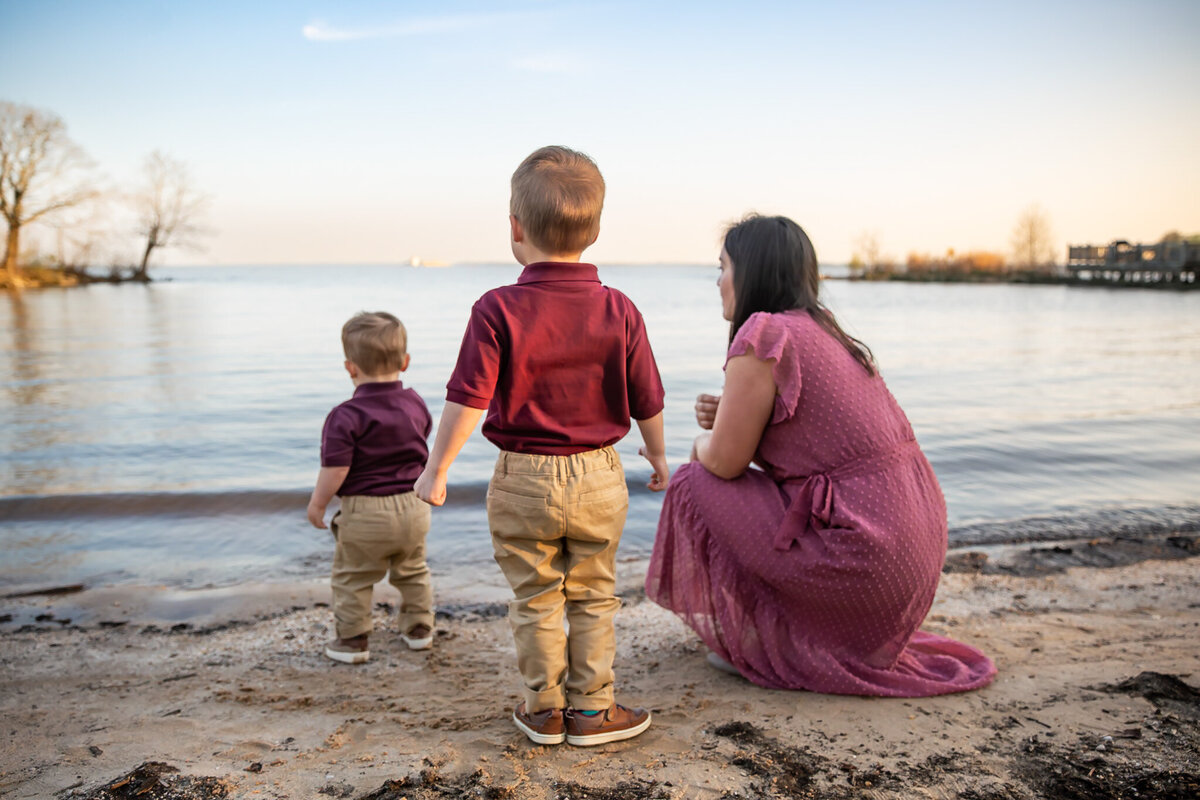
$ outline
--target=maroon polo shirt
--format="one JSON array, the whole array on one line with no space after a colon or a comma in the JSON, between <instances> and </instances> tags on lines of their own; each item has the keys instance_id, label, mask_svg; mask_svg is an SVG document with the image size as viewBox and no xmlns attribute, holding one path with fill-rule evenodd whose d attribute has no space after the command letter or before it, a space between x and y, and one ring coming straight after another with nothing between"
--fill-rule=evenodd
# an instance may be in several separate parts
<instances>
[{"instance_id":1,"label":"maroon polo shirt","mask_svg":"<svg viewBox=\"0 0 1200 800\"><path fill-rule=\"evenodd\" d=\"M321 464L325 467L350 467L350 471L338 491L339 496L363 495L386 496L411 491L427 460L428 452L426 441L433 422L424 402L416 391L404 388L400 381L360 384L351 398L334 408L325 421L321 445Z\"/></svg>"},{"instance_id":2,"label":"maroon polo shirt","mask_svg":"<svg viewBox=\"0 0 1200 800\"><path fill-rule=\"evenodd\" d=\"M625 295L600 283L595 265L582 263L546 262L527 265L514 285L500 287L483 295L474 305L455 369L447 386L447 400L488 412L482 429L485 437L503 450L544 455L569 455L614 444L630 430L630 417L641 420L656 416L663 408L664 390L639 311Z\"/></svg>"}]
</instances>

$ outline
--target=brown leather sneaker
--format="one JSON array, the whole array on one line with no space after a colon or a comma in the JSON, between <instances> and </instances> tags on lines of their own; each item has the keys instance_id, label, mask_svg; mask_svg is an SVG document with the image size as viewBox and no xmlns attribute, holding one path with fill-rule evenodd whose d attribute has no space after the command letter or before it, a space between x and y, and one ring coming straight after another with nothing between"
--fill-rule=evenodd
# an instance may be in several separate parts
<instances>
[{"instance_id":1,"label":"brown leather sneaker","mask_svg":"<svg viewBox=\"0 0 1200 800\"><path fill-rule=\"evenodd\" d=\"M325 648L325 655L330 659L344 663L355 664L367 662L369 658L368 639L367 633L347 639L338 638L328 643Z\"/></svg>"},{"instance_id":2,"label":"brown leather sneaker","mask_svg":"<svg viewBox=\"0 0 1200 800\"><path fill-rule=\"evenodd\" d=\"M412 626L409 630L400 636L410 650L423 650L428 649L432 646L433 640L433 632L429 626L422 624L417 624Z\"/></svg>"},{"instance_id":3,"label":"brown leather sneaker","mask_svg":"<svg viewBox=\"0 0 1200 800\"><path fill-rule=\"evenodd\" d=\"M567 743L577 746L592 746L632 738L644 732L651 724L650 712L642 708L631 709L615 703L608 709L591 716L585 715L574 709L569 709L565 712L566 734Z\"/></svg>"},{"instance_id":4,"label":"brown leather sneaker","mask_svg":"<svg viewBox=\"0 0 1200 800\"><path fill-rule=\"evenodd\" d=\"M565 729L562 709L550 709L530 714L526 712L526 706L524 700L515 707L512 718L515 724L532 742L539 744L561 744L565 738Z\"/></svg>"}]
</instances>

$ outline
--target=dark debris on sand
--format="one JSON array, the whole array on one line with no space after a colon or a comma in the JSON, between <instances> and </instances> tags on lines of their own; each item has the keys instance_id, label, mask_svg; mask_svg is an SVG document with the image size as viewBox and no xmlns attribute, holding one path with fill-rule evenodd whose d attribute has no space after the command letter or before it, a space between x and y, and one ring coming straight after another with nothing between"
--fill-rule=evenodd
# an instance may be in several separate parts
<instances>
[{"instance_id":1,"label":"dark debris on sand","mask_svg":"<svg viewBox=\"0 0 1200 800\"><path fill-rule=\"evenodd\" d=\"M488 775L482 770L458 777L443 777L433 767L422 771L419 775L387 781L376 790L360 796L357 800L458 800L507 800L513 796L510 788L490 784ZM629 781L618 783L610 787L589 787L575 782L553 783L555 800L668 800L670 796L654 781Z\"/></svg>"},{"instance_id":2,"label":"dark debris on sand","mask_svg":"<svg viewBox=\"0 0 1200 800\"><path fill-rule=\"evenodd\" d=\"M1127 800L1134 797L1140 800L1196 800L1200 795L1200 774L1172 768L1147 767L1122 761L1111 761L1098 754L1079 755L1068 752L1056 752L1049 755L1032 755L1015 765L1015 773L1036 792L1035 797L1054 798L1058 800ZM1012 794L1012 798L1023 798L1028 795Z\"/></svg>"},{"instance_id":3,"label":"dark debris on sand","mask_svg":"<svg viewBox=\"0 0 1200 800\"><path fill-rule=\"evenodd\" d=\"M771 798L817 798L822 796L812 786L814 776L826 769L826 760L804 749L792 748L764 735L757 727L745 722L729 722L711 730L714 735L728 739L742 747L731 759L729 763L742 769L754 777L754 797Z\"/></svg>"},{"instance_id":4,"label":"dark debris on sand","mask_svg":"<svg viewBox=\"0 0 1200 800\"><path fill-rule=\"evenodd\" d=\"M999 574L1027 577L1056 573L1072 567L1108 568L1132 564L1151 559L1170 560L1189 558L1200 555L1200 536L1193 534L1181 534L1164 537L1116 537L1048 546L1033 546L992 560L987 553L971 550L955 550L948 553L942 571L948 573L966 573Z\"/></svg>"},{"instance_id":5,"label":"dark debris on sand","mask_svg":"<svg viewBox=\"0 0 1200 800\"><path fill-rule=\"evenodd\" d=\"M178 768L163 762L150 761L143 763L125 775L92 790L83 796L88 800L125 800L130 797L139 800L210 800L230 797L231 786L225 781L214 777L195 777L179 775Z\"/></svg>"},{"instance_id":6,"label":"dark debris on sand","mask_svg":"<svg viewBox=\"0 0 1200 800\"><path fill-rule=\"evenodd\" d=\"M480 800L505 800L512 796L508 788L494 786L488 783L488 776L481 770L455 778L444 778L433 768L423 770L419 775L396 780L388 780L376 790L360 796L358 800L432 800Z\"/></svg>"},{"instance_id":7,"label":"dark debris on sand","mask_svg":"<svg viewBox=\"0 0 1200 800\"><path fill-rule=\"evenodd\" d=\"M1200 692L1171 676L1145 673L1102 690L1138 694L1156 703L1158 709L1144 723L1148 733L1144 739L1140 728L1116 731L1114 736L1080 735L1069 743L1032 734L985 751L999 758L984 758L984 751L935 753L914 766L901 761L890 766L836 763L803 749L783 745L747 722L728 722L709 731L740 747L727 760L753 778L748 794L725 793L722 800L747 800L797 798L812 800L847 800L864 797L909 797L916 786L936 791L954 786L952 797L965 800L1200 800L1200 723L1168 712L1184 703L1197 704ZM1002 722L996 731L1013 729Z\"/></svg>"},{"instance_id":8,"label":"dark debris on sand","mask_svg":"<svg viewBox=\"0 0 1200 800\"><path fill-rule=\"evenodd\" d=\"M586 787L574 782L554 785L556 800L669 800L670 796L662 786L652 781L630 781L618 783L611 787Z\"/></svg>"},{"instance_id":9,"label":"dark debris on sand","mask_svg":"<svg viewBox=\"0 0 1200 800\"><path fill-rule=\"evenodd\" d=\"M1144 671L1138 675L1116 684L1095 687L1096 690L1112 694L1121 693L1144 697L1158 708L1185 715L1200 720L1200 690L1189 685L1176 676L1150 671Z\"/></svg>"}]
</instances>

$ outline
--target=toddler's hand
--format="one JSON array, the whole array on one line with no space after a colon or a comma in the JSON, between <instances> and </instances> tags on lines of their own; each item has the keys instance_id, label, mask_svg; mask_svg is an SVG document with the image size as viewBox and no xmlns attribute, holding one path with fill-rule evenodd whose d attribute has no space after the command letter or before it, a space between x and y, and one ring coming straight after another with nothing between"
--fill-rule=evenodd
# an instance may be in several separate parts
<instances>
[{"instance_id":1,"label":"toddler's hand","mask_svg":"<svg viewBox=\"0 0 1200 800\"><path fill-rule=\"evenodd\" d=\"M696 417L699 427L705 430L711 430L715 421L717 410L720 400L720 395L699 394L695 404Z\"/></svg>"},{"instance_id":2,"label":"toddler's hand","mask_svg":"<svg viewBox=\"0 0 1200 800\"><path fill-rule=\"evenodd\" d=\"M327 529L324 519L326 507L311 503L307 506L307 516L308 520L315 528L322 529Z\"/></svg>"},{"instance_id":3,"label":"toddler's hand","mask_svg":"<svg viewBox=\"0 0 1200 800\"><path fill-rule=\"evenodd\" d=\"M669 467L664 454L649 454L644 446L638 449L639 455L643 456L651 465L654 471L650 481L647 486L651 491L658 492L666 489L669 481Z\"/></svg>"},{"instance_id":4,"label":"toddler's hand","mask_svg":"<svg viewBox=\"0 0 1200 800\"><path fill-rule=\"evenodd\" d=\"M444 476L440 477L435 473L426 468L418 478L414 486L414 491L419 499L431 505L440 506L444 504L446 497L446 480Z\"/></svg>"}]
</instances>

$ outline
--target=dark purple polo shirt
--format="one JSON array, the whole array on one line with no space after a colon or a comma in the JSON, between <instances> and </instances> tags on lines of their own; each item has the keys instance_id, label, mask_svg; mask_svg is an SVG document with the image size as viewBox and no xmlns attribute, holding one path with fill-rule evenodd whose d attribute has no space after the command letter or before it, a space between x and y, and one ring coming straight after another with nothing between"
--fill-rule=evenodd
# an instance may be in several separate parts
<instances>
[{"instance_id":1,"label":"dark purple polo shirt","mask_svg":"<svg viewBox=\"0 0 1200 800\"><path fill-rule=\"evenodd\" d=\"M583 263L546 262L527 265L514 285L500 287L482 295L473 308L454 371L447 386L447 400L488 412L482 429L485 437L503 450L544 455L569 455L611 445L628 433L631 419L647 419L662 411L664 391L640 312L625 295L600 283L595 265Z\"/></svg>"},{"instance_id":2,"label":"dark purple polo shirt","mask_svg":"<svg viewBox=\"0 0 1200 800\"><path fill-rule=\"evenodd\" d=\"M321 464L325 467L350 467L350 471L338 492L339 496L361 495L386 496L411 491L427 460L428 452L426 441L431 429L432 420L424 402L416 391L404 388L400 381L362 384L356 388L352 398L334 408L325 421L321 446Z\"/></svg>"}]
</instances>

